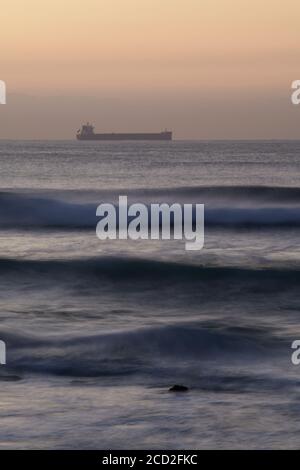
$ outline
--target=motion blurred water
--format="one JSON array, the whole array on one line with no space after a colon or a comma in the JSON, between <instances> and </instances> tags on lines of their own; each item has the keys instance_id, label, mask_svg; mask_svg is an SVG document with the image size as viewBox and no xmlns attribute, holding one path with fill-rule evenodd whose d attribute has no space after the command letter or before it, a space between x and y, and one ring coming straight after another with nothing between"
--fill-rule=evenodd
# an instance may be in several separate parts
<instances>
[{"instance_id":1,"label":"motion blurred water","mask_svg":"<svg viewBox=\"0 0 300 470\"><path fill-rule=\"evenodd\" d=\"M7 365L0 368L0 420L0 447L5 448L298 448L300 428L298 417L300 384L298 367L291 365L291 341L299 338L300 222L300 142L57 142L1 141L0 146L1 183L0 204L0 307L1 317L0 338L7 344ZM205 246L201 252L186 252L183 241L99 241L95 233L97 204L105 201L116 204L121 194L128 195L129 202L205 203ZM175 382L187 385L191 390L184 394L172 394L167 391Z\"/></svg>"}]
</instances>

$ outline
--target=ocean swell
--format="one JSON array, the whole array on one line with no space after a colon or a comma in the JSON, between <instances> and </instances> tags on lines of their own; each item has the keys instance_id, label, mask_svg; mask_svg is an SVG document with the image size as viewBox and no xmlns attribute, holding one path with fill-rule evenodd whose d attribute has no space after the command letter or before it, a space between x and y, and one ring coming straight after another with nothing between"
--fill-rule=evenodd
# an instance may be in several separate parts
<instances>
[{"instance_id":1,"label":"ocean swell","mask_svg":"<svg viewBox=\"0 0 300 470\"><path fill-rule=\"evenodd\" d=\"M169 368L176 358L176 367L188 360L200 361L199 366L202 360L215 360L222 362L224 357L241 360L245 360L251 358L268 357L281 351L284 343L266 330L228 327L215 325L215 327L196 324L177 324L144 328L128 331L105 332L93 335L69 338L56 336L45 338L2 331L1 336L6 342L9 352L9 371L15 374L24 373L53 374L74 377L97 377L128 374L129 373L152 373L164 364Z\"/></svg>"},{"instance_id":2,"label":"ocean swell","mask_svg":"<svg viewBox=\"0 0 300 470\"><path fill-rule=\"evenodd\" d=\"M25 195L14 193L0 193L0 227L6 229L11 228L16 229L29 228L33 229L42 228L48 228L64 230L79 228L94 229L99 219L96 215L96 208L101 201L93 203L82 203L70 202L58 199ZM205 204L205 227L214 226L240 228L247 227L260 228L267 227L300 227L300 205L271 205L267 206L256 203L251 205L247 204L241 207L241 201L235 206L232 202L222 206L203 199L193 200L193 203Z\"/></svg>"},{"instance_id":3,"label":"ocean swell","mask_svg":"<svg viewBox=\"0 0 300 470\"><path fill-rule=\"evenodd\" d=\"M143 258L121 256L117 257L104 256L96 258L84 258L69 260L46 259L42 260L0 258L0 274L5 277L12 275L15 280L21 276L24 280L37 277L40 281L44 275L48 279L54 278L55 280L70 279L79 277L88 279L111 280L127 283L133 281L147 281L160 282L177 280L181 282L204 281L224 281L249 282L254 281L258 283L265 281L282 284L299 285L300 279L300 269L272 267L248 268L213 266L200 265L167 261L154 260Z\"/></svg>"}]
</instances>

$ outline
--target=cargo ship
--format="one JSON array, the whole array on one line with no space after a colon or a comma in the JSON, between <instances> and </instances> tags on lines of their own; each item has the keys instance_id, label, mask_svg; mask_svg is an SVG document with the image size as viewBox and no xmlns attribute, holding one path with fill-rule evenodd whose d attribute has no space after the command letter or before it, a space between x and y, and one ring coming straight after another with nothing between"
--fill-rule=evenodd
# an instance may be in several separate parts
<instances>
[{"instance_id":1,"label":"cargo ship","mask_svg":"<svg viewBox=\"0 0 300 470\"><path fill-rule=\"evenodd\" d=\"M82 127L77 131L76 138L79 140L100 140L111 141L129 140L140 141L147 140L168 141L172 141L172 132L166 130L162 132L158 133L101 133L99 134L94 132L94 126L89 123L82 125Z\"/></svg>"}]
</instances>

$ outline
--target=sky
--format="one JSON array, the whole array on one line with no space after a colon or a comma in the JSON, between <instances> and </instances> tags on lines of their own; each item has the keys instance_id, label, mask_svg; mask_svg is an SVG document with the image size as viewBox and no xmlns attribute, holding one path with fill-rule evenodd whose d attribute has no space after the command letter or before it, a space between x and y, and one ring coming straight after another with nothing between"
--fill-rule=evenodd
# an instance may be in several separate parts
<instances>
[{"instance_id":1,"label":"sky","mask_svg":"<svg viewBox=\"0 0 300 470\"><path fill-rule=\"evenodd\" d=\"M156 131L166 128L172 129L176 138L214 139L249 138L300 138L300 107L292 106L290 98L292 81L300 78L300 4L299 0L146 0L11 0L1 5L0 53L0 80L7 82L7 105L0 105L0 138L72 138L81 123L87 120L93 121L98 131Z\"/></svg>"}]
</instances>

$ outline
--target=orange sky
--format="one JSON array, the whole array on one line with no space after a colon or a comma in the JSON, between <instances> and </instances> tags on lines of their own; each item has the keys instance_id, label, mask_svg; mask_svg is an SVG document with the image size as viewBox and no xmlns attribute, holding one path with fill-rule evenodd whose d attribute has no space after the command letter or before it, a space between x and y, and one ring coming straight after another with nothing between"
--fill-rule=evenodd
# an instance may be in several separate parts
<instances>
[{"instance_id":1,"label":"orange sky","mask_svg":"<svg viewBox=\"0 0 300 470\"><path fill-rule=\"evenodd\" d=\"M272 92L281 96L287 93L292 80L300 78L300 4L299 0L182 0L11 0L1 5L0 53L0 79L6 81L9 93L24 93L37 96L46 95L58 95L71 96L75 94L99 97L110 93L146 95L164 93L173 93L175 97L187 93L211 94L215 99L218 94L231 94L235 105L242 91L261 94Z\"/></svg>"}]
</instances>

